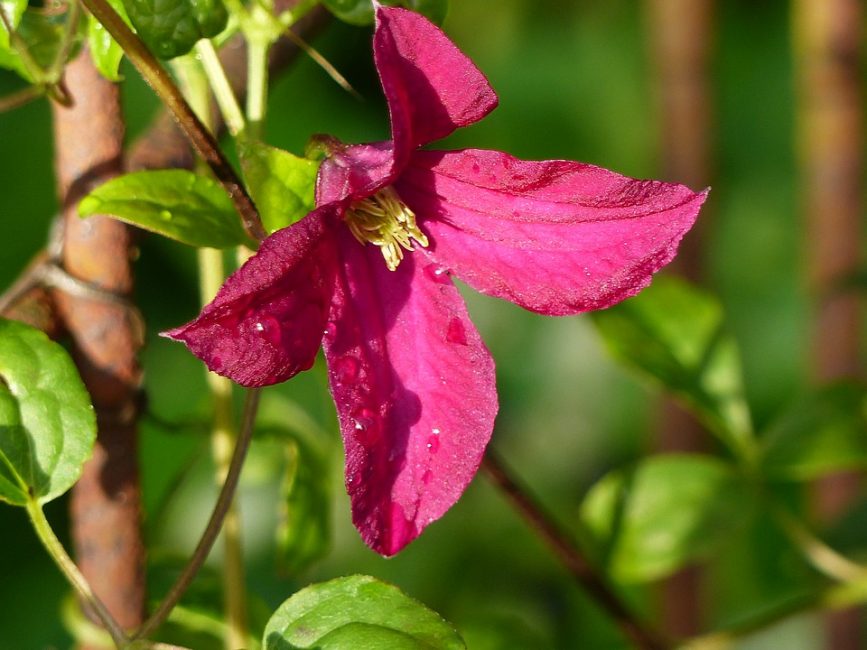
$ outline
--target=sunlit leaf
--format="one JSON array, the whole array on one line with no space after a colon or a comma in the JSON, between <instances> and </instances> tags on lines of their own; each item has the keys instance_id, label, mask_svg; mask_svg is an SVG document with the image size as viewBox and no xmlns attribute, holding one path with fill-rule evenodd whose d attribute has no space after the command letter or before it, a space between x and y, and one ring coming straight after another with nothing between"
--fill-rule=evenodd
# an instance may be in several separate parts
<instances>
[{"instance_id":1,"label":"sunlit leaf","mask_svg":"<svg viewBox=\"0 0 867 650\"><path fill-rule=\"evenodd\" d=\"M136 172L115 178L99 186L79 203L79 214L84 217L96 214L108 214L118 219L192 246L201 247L224 248L250 243L232 203L221 186L209 178L184 170L160 170Z\"/></svg>"},{"instance_id":2,"label":"sunlit leaf","mask_svg":"<svg viewBox=\"0 0 867 650\"><path fill-rule=\"evenodd\" d=\"M708 456L692 455L668 455L648 458L630 469L609 473L591 489L581 507L582 522L593 538L607 568L613 577L624 582L642 582L661 578L708 553L727 539L733 530L747 522L751 514L751 494L743 480L730 465Z\"/></svg>"},{"instance_id":3,"label":"sunlit leaf","mask_svg":"<svg viewBox=\"0 0 867 650\"><path fill-rule=\"evenodd\" d=\"M741 364L735 341L725 329L721 306L713 297L680 279L660 276L640 294L610 309L593 313L593 318L608 347L617 359L653 378L695 410L711 429L730 445L750 454L754 444L750 414L744 396Z\"/></svg>"},{"instance_id":4,"label":"sunlit leaf","mask_svg":"<svg viewBox=\"0 0 867 650\"><path fill-rule=\"evenodd\" d=\"M239 156L244 177L252 197L260 213L267 232L271 233L296 222L313 209L315 182L319 164L306 158L301 158L283 150L259 143L247 142L239 146Z\"/></svg>"},{"instance_id":5,"label":"sunlit leaf","mask_svg":"<svg viewBox=\"0 0 867 650\"><path fill-rule=\"evenodd\" d=\"M120 81L121 77L118 72L123 55L123 51L120 46L97 19L89 14L87 38L89 49L95 65L102 75L111 81ZM128 25L130 23L121 0L107 0L111 6Z\"/></svg>"},{"instance_id":6,"label":"sunlit leaf","mask_svg":"<svg viewBox=\"0 0 867 650\"><path fill-rule=\"evenodd\" d=\"M367 576L352 576L312 585L298 592L280 606L265 628L263 642L265 650L290 650L304 648L323 650L372 650L384 648L391 650L458 650L466 647L457 632L440 616L394 587Z\"/></svg>"},{"instance_id":7,"label":"sunlit leaf","mask_svg":"<svg viewBox=\"0 0 867 650\"><path fill-rule=\"evenodd\" d=\"M824 389L799 401L764 433L762 466L766 475L773 478L807 480L838 470L867 467L867 390L863 385L854 383L843 383Z\"/></svg>"},{"instance_id":8,"label":"sunlit leaf","mask_svg":"<svg viewBox=\"0 0 867 650\"><path fill-rule=\"evenodd\" d=\"M0 319L0 499L16 505L26 505L31 496L44 503L64 493L78 480L83 464L91 455L96 433L96 422L89 396L68 353L39 330L17 322Z\"/></svg>"},{"instance_id":9,"label":"sunlit leaf","mask_svg":"<svg viewBox=\"0 0 867 650\"><path fill-rule=\"evenodd\" d=\"M143 40L155 55L163 59L169 59L188 53L199 39L217 36L227 26L228 14L221 0L124 0L124 5L130 20Z\"/></svg>"},{"instance_id":10,"label":"sunlit leaf","mask_svg":"<svg viewBox=\"0 0 867 650\"><path fill-rule=\"evenodd\" d=\"M66 14L56 15L47 15L34 11L25 11L21 16L15 32L37 66L43 70L47 69L58 56L66 27L65 22ZM28 69L18 51L9 43L8 34L0 27L0 67L12 70L28 81L35 83L41 81L35 77L33 71ZM69 52L70 56L74 55L78 48L72 47ZM8 5L4 2L4 8Z\"/></svg>"}]
</instances>

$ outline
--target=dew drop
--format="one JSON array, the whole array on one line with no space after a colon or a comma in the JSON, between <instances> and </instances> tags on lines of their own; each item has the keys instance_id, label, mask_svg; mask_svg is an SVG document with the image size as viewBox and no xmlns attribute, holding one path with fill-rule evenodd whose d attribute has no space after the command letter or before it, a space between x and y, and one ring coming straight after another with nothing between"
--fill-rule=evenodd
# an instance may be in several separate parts
<instances>
[{"instance_id":1,"label":"dew drop","mask_svg":"<svg viewBox=\"0 0 867 650\"><path fill-rule=\"evenodd\" d=\"M435 454L439 450L440 446L440 439L435 435L431 435L433 436L428 437L427 444L426 446L430 453Z\"/></svg>"},{"instance_id":2,"label":"dew drop","mask_svg":"<svg viewBox=\"0 0 867 650\"><path fill-rule=\"evenodd\" d=\"M436 435L438 436L441 432L442 431L438 428L432 428L432 434Z\"/></svg>"},{"instance_id":3,"label":"dew drop","mask_svg":"<svg viewBox=\"0 0 867 650\"><path fill-rule=\"evenodd\" d=\"M368 408L362 407L355 412L352 416L355 432L360 443L366 446L374 443L378 440L380 432L379 419L375 412Z\"/></svg>"},{"instance_id":4,"label":"dew drop","mask_svg":"<svg viewBox=\"0 0 867 650\"><path fill-rule=\"evenodd\" d=\"M160 218L164 221L170 221L173 217L172 213L168 210L163 209L165 210L161 210L159 214Z\"/></svg>"},{"instance_id":5,"label":"dew drop","mask_svg":"<svg viewBox=\"0 0 867 650\"><path fill-rule=\"evenodd\" d=\"M430 264L424 268L424 273L427 278L432 281L441 284L451 284L450 275L447 269L434 264Z\"/></svg>"},{"instance_id":6,"label":"dew drop","mask_svg":"<svg viewBox=\"0 0 867 650\"><path fill-rule=\"evenodd\" d=\"M358 381L360 367L360 363L358 359L350 355L346 355L337 359L334 363L333 373L338 384L352 384Z\"/></svg>"},{"instance_id":7,"label":"dew drop","mask_svg":"<svg viewBox=\"0 0 867 650\"><path fill-rule=\"evenodd\" d=\"M326 325L323 331L323 336L326 342L331 342L335 339L337 332L337 326L333 321L329 321Z\"/></svg>"},{"instance_id":8,"label":"dew drop","mask_svg":"<svg viewBox=\"0 0 867 650\"><path fill-rule=\"evenodd\" d=\"M449 321L446 334L446 339L448 342L462 345L468 345L465 327L459 318L455 317Z\"/></svg>"},{"instance_id":9,"label":"dew drop","mask_svg":"<svg viewBox=\"0 0 867 650\"><path fill-rule=\"evenodd\" d=\"M260 333L268 341L275 345L281 345L282 341L282 329L280 323L275 317L268 315L264 315L253 326L254 330Z\"/></svg>"}]
</instances>

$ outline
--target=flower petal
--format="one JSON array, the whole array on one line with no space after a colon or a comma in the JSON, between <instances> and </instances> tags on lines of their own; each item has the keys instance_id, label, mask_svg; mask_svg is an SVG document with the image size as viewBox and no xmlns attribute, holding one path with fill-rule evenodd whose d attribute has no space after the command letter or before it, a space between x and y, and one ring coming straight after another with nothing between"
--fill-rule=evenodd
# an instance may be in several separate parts
<instances>
[{"instance_id":1,"label":"flower petal","mask_svg":"<svg viewBox=\"0 0 867 650\"><path fill-rule=\"evenodd\" d=\"M311 213L296 224L276 232L263 242L258 252L227 280L213 301L205 307L196 319L163 335L182 342L213 371L246 386L262 386L284 381L312 365L325 329L336 267L333 238L337 215L335 206L326 206Z\"/></svg>"},{"instance_id":2,"label":"flower petal","mask_svg":"<svg viewBox=\"0 0 867 650\"><path fill-rule=\"evenodd\" d=\"M394 273L387 270L377 247L359 245L347 232L338 234L342 263L335 286L332 315L323 341L330 381L346 449L346 485L352 501L353 520L366 543L382 555L394 555L457 501L477 470L492 430L497 404L493 361L467 314L464 303L448 276L433 273L434 267L422 251L408 254Z\"/></svg>"},{"instance_id":3,"label":"flower petal","mask_svg":"<svg viewBox=\"0 0 867 650\"><path fill-rule=\"evenodd\" d=\"M408 10L376 5L376 25L373 48L375 61L389 107L396 158L396 169L400 169L413 149L449 134L458 127L471 124L481 119L497 106L497 97L485 77L465 54L437 27L421 15Z\"/></svg>"},{"instance_id":4,"label":"flower petal","mask_svg":"<svg viewBox=\"0 0 867 650\"><path fill-rule=\"evenodd\" d=\"M551 315L563 315L604 308L637 293L650 282L652 274L672 260L681 239L692 225L708 192L696 193L681 185L631 179L591 165L567 161L527 162L496 151L466 150L453 152L417 151L395 186L402 199L416 212L422 229L431 239L430 254L439 264L481 292L506 299L535 312Z\"/></svg>"},{"instance_id":5,"label":"flower petal","mask_svg":"<svg viewBox=\"0 0 867 650\"><path fill-rule=\"evenodd\" d=\"M392 170L394 166L393 143L389 142L368 144L349 145L334 149L322 163L317 176L316 191L316 205L346 200L353 201L365 198L391 182L394 176Z\"/></svg>"}]
</instances>

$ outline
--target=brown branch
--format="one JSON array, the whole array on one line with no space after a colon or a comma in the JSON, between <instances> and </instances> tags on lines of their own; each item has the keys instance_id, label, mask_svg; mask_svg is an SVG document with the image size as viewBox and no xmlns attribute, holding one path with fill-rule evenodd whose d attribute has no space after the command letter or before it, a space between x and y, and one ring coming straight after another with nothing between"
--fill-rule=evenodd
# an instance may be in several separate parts
<instances>
[{"instance_id":1,"label":"brown branch","mask_svg":"<svg viewBox=\"0 0 867 650\"><path fill-rule=\"evenodd\" d=\"M660 109L662 173L666 180L682 183L697 189L711 185L713 138L713 102L709 71L714 39L714 0L646 0L648 31L654 65L657 100ZM667 633L680 638L696 635L704 628L705 616L701 594L702 573L697 567L686 567L661 584L661 618ZM698 421L670 398L664 398L656 427L658 448L662 451L696 452L704 449L707 435ZM690 280L700 282L705 275L706 235L710 221L706 205L696 226L685 238L672 267Z\"/></svg>"},{"instance_id":2,"label":"brown branch","mask_svg":"<svg viewBox=\"0 0 867 650\"><path fill-rule=\"evenodd\" d=\"M642 650L662 650L669 647L660 634L636 617L621 600L608 583L606 579L588 560L567 533L515 477L493 450L489 448L482 462L482 468L489 478L527 522L536 534L548 544L563 564L587 593L614 621L626 637Z\"/></svg>"},{"instance_id":3,"label":"brown branch","mask_svg":"<svg viewBox=\"0 0 867 650\"><path fill-rule=\"evenodd\" d=\"M71 502L73 541L81 571L117 622L127 630L142 622L145 601L144 550L140 529L140 495L137 460L137 393L142 376L136 357L142 343L140 327L134 312L122 303L55 289L54 296L58 311L72 339L74 357L94 403L99 427L96 449L73 490ZM123 123L117 86L105 80L96 70L86 49L66 67L66 82L75 100L70 108L54 105L55 165L64 218L62 261L68 274L113 296L128 296L132 289L131 249L132 235L128 226L104 216L83 220L77 216L77 203L91 188L122 172Z\"/></svg>"},{"instance_id":4,"label":"brown branch","mask_svg":"<svg viewBox=\"0 0 867 650\"><path fill-rule=\"evenodd\" d=\"M814 377L820 382L861 375L861 302L857 293L837 291L844 280L858 272L861 264L864 156L864 107L861 90L864 5L858 0L797 0L792 7L798 95L797 131L803 206L806 221L808 285L813 301L811 358ZM827 522L836 519L860 491L861 477L854 473L843 473L826 478L817 484L813 496L814 507L820 518ZM825 624L829 647L845 650L861 647L861 611L849 610L828 614Z\"/></svg>"}]
</instances>

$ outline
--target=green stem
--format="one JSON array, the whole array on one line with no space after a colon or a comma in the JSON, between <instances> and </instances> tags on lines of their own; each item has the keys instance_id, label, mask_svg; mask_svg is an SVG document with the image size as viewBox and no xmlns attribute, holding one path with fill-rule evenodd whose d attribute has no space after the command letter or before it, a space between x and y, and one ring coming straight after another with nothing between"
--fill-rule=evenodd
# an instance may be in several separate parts
<instances>
[{"instance_id":1,"label":"green stem","mask_svg":"<svg viewBox=\"0 0 867 650\"><path fill-rule=\"evenodd\" d=\"M25 105L31 101L40 97L45 93L44 88L37 86L29 86L9 94L4 97L0 98L0 113L6 112Z\"/></svg>"},{"instance_id":2,"label":"green stem","mask_svg":"<svg viewBox=\"0 0 867 650\"><path fill-rule=\"evenodd\" d=\"M153 614L148 618L135 635L135 639L145 638L152 633L163 623L189 586L206 559L221 529L226 515L229 511L252 436L259 399L259 389L248 389L243 412L241 427L225 480L206 528L188 564Z\"/></svg>"},{"instance_id":3,"label":"green stem","mask_svg":"<svg viewBox=\"0 0 867 650\"><path fill-rule=\"evenodd\" d=\"M241 522L237 500L232 500L228 508L223 525L222 534L224 549L223 586L228 633L225 639L227 650L243 647L248 641L246 590L246 583L241 538ZM219 485L226 480L231 462L231 452L237 441L233 416L232 381L208 371L207 380L214 402L214 418L211 436L212 453L216 467L216 479ZM198 250L200 277L200 290L203 304L210 301L217 292L225 278L225 272L222 251L207 248Z\"/></svg>"},{"instance_id":4,"label":"green stem","mask_svg":"<svg viewBox=\"0 0 867 650\"><path fill-rule=\"evenodd\" d=\"M118 43L136 68L172 113L193 147L212 170L231 198L248 233L253 239L263 240L266 235L258 212L240 180L219 148L215 139L196 116L169 75L147 48L137 35L132 32L106 0L83 0L84 5L95 16Z\"/></svg>"},{"instance_id":5,"label":"green stem","mask_svg":"<svg viewBox=\"0 0 867 650\"><path fill-rule=\"evenodd\" d=\"M841 583L859 583L864 581L867 576L867 567L862 566L845 557L818 538L797 518L793 516L783 507L769 500L769 504L772 513L783 530L811 565L826 576Z\"/></svg>"},{"instance_id":6,"label":"green stem","mask_svg":"<svg viewBox=\"0 0 867 650\"><path fill-rule=\"evenodd\" d=\"M244 117L237 99L232 89L216 51L209 40L204 39L197 42L196 49L216 100L231 135L236 137L244 131L245 127Z\"/></svg>"},{"instance_id":7,"label":"green stem","mask_svg":"<svg viewBox=\"0 0 867 650\"><path fill-rule=\"evenodd\" d=\"M81 598L92 610L103 624L118 648L125 648L129 641L121 627L114 619L106 607L93 591L54 533L39 503L34 499L30 499L26 505L26 509L36 534L52 559Z\"/></svg>"},{"instance_id":8,"label":"green stem","mask_svg":"<svg viewBox=\"0 0 867 650\"><path fill-rule=\"evenodd\" d=\"M70 0L69 5L69 12L62 41L57 53L50 67L46 70L45 79L50 84L55 84L60 80L71 49L75 41L75 37L78 31L78 27L81 11L81 7L78 0Z\"/></svg>"},{"instance_id":9,"label":"green stem","mask_svg":"<svg viewBox=\"0 0 867 650\"><path fill-rule=\"evenodd\" d=\"M268 76L268 63L267 59L270 46L266 39L258 38L249 38L247 55L248 75L248 86L246 106L246 112L249 128L250 137L257 141L262 139L264 122L267 106ZM254 6L254 12L263 11L260 7Z\"/></svg>"}]
</instances>

